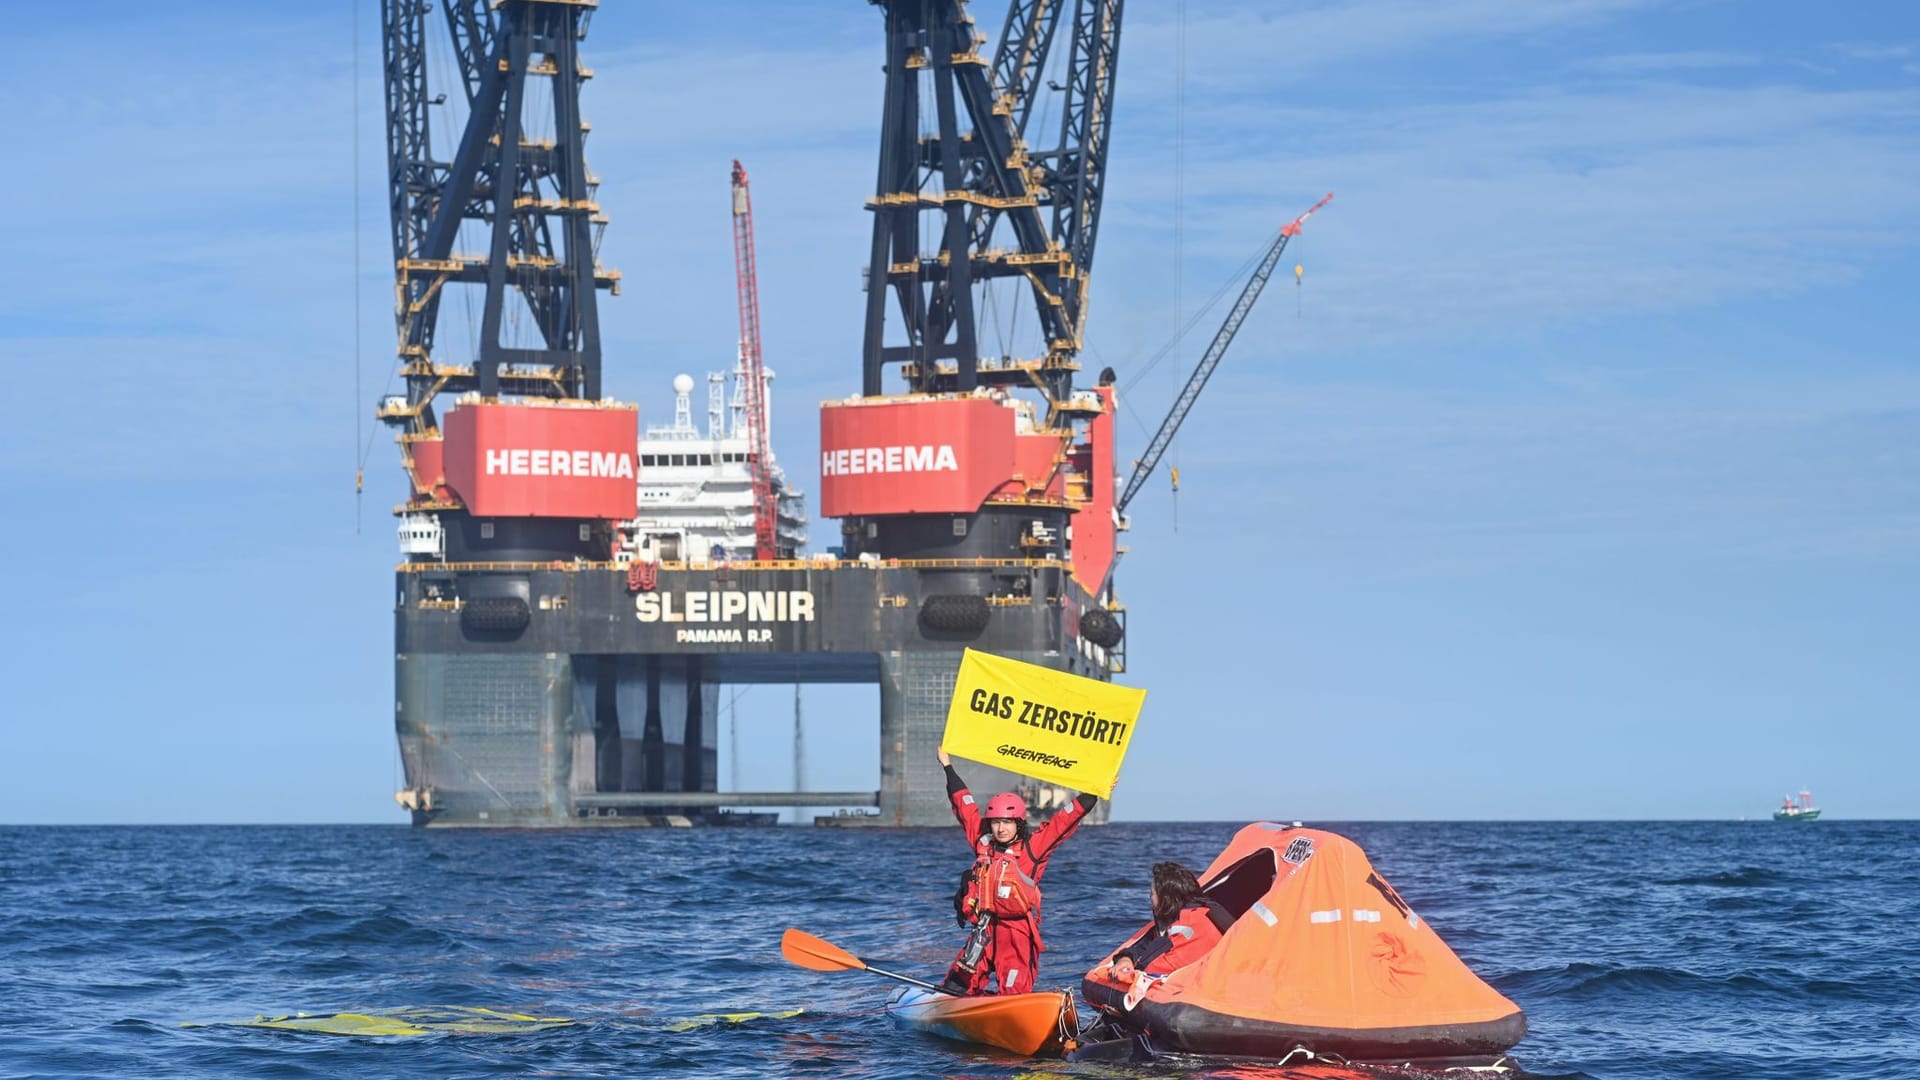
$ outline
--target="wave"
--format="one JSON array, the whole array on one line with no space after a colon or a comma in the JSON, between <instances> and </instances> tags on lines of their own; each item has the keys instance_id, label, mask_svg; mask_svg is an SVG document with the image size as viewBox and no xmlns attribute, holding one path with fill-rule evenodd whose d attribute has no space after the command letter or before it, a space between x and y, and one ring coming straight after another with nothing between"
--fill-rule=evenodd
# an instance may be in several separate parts
<instances>
[{"instance_id":1,"label":"wave","mask_svg":"<svg viewBox=\"0 0 1920 1080\"><path fill-rule=\"evenodd\" d=\"M1792 884L1796 879L1779 871L1760 867L1743 867L1736 870L1658 880L1654 884L1672 886L1695 886L1725 888L1754 888L1778 886Z\"/></svg>"},{"instance_id":2,"label":"wave","mask_svg":"<svg viewBox=\"0 0 1920 1080\"><path fill-rule=\"evenodd\" d=\"M1532 1001L1549 996L1577 1000L1600 998L1641 1001L1665 995L1678 995L1700 1000L1724 995L1749 1003L1769 997L1802 1003L1810 1009L1823 1003L1875 1002L1919 988L1920 978L1901 980L1906 986L1889 985L1885 980L1865 981L1814 977L1787 967L1771 966L1715 973L1676 967L1574 963L1563 966L1510 973L1493 980L1506 992Z\"/></svg>"}]
</instances>

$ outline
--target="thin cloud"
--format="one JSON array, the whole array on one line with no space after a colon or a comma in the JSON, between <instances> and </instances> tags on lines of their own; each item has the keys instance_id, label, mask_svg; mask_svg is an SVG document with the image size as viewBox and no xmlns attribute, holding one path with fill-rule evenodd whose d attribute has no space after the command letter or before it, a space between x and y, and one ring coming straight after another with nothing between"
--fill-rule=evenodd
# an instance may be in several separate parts
<instances>
[{"instance_id":1,"label":"thin cloud","mask_svg":"<svg viewBox=\"0 0 1920 1080\"><path fill-rule=\"evenodd\" d=\"M1647 52L1627 53L1581 59L1571 65L1574 70L1625 76L1690 72L1754 66L1763 62L1760 57L1750 54L1706 51L1681 51L1677 52Z\"/></svg>"},{"instance_id":2,"label":"thin cloud","mask_svg":"<svg viewBox=\"0 0 1920 1080\"><path fill-rule=\"evenodd\" d=\"M1231 78L1234 72L1256 68L1280 80L1294 81L1362 59L1380 60L1461 40L1488 40L1581 29L1657 5L1661 0L1564 0L1554 3L1512 3L1507 0L1345 0L1316 4L1244 4L1187 18L1185 27L1191 56L1206 58L1190 72L1202 84ZM1178 26L1156 11L1159 17L1133 18L1128 25L1129 47L1152 52L1169 51Z\"/></svg>"},{"instance_id":3,"label":"thin cloud","mask_svg":"<svg viewBox=\"0 0 1920 1080\"><path fill-rule=\"evenodd\" d=\"M1912 46L1902 44L1888 45L1873 45L1854 43L1837 43L1828 47L1830 51L1848 59L1860 61L1875 61L1904 59L1914 55L1914 50Z\"/></svg>"},{"instance_id":4,"label":"thin cloud","mask_svg":"<svg viewBox=\"0 0 1920 1080\"><path fill-rule=\"evenodd\" d=\"M1447 335L1703 305L1741 296L1784 294L1853 280L1920 238L1920 143L1910 135L1920 117L1920 94L1900 91L1829 91L1790 86L1714 87L1663 84L1624 91L1532 91L1494 100L1378 109L1256 109L1237 99L1199 107L1191 126L1214 137L1189 150L1186 178L1188 250L1207 272L1235 264L1286 209L1330 188L1340 197L1297 248L1313 266L1323 317L1312 330L1320 347L1341 347L1386 337ZM1130 225L1116 247L1165 244L1173 180L1164 162L1119 162L1111 204ZM1270 177L1257 205L1249 199L1248 176ZM1123 305L1135 311L1152 301L1137 295Z\"/></svg>"},{"instance_id":5,"label":"thin cloud","mask_svg":"<svg viewBox=\"0 0 1920 1080\"><path fill-rule=\"evenodd\" d=\"M1719 556L1749 560L1909 557L1920 548L1920 446L1910 436L1920 418L1920 380L1911 376L1728 378L1652 400L1643 390L1528 392L1526 409L1513 408L1510 392L1481 389L1424 390L1353 381L1275 386L1259 372L1276 366L1270 349L1243 355L1204 408L1205 423L1182 437L1188 525L1205 533L1232 534L1236 517L1293 521L1310 512L1313 528L1291 531L1289 546L1311 548L1309 562L1341 564L1386 579L1430 578L1517 565L1553 565L1632 553ZM1264 483L1245 489L1245 431L1264 435ZM1158 484L1137 505L1142 523L1171 519Z\"/></svg>"}]
</instances>

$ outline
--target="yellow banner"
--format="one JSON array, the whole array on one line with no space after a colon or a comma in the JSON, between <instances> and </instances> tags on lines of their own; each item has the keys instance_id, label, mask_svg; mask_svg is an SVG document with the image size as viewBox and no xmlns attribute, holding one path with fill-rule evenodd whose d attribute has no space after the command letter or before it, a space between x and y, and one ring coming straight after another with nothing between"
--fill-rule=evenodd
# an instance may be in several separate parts
<instances>
[{"instance_id":1,"label":"yellow banner","mask_svg":"<svg viewBox=\"0 0 1920 1080\"><path fill-rule=\"evenodd\" d=\"M1145 689L1126 687L968 649L963 656L947 718L943 744L950 754L1003 768L1025 776L1109 798L1146 695Z\"/></svg>"}]
</instances>

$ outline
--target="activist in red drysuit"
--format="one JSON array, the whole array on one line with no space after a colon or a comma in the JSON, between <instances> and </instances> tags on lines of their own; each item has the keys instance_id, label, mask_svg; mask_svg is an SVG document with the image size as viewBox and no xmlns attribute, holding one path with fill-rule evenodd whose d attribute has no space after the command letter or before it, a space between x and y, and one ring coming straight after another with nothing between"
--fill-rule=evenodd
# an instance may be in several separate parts
<instances>
[{"instance_id":1,"label":"activist in red drysuit","mask_svg":"<svg viewBox=\"0 0 1920 1080\"><path fill-rule=\"evenodd\" d=\"M1041 897L1039 884L1051 855L1099 800L1095 794L1082 794L1029 836L1025 802L1017 794L1003 793L990 800L984 816L943 746L937 754L946 774L948 792L954 813L974 851L976 859L955 899L957 916L985 939L979 946L971 938L947 974L942 988L971 995L989 994L990 977L998 976L998 994L1015 994L1033 991L1040 952L1045 948L1039 933Z\"/></svg>"}]
</instances>

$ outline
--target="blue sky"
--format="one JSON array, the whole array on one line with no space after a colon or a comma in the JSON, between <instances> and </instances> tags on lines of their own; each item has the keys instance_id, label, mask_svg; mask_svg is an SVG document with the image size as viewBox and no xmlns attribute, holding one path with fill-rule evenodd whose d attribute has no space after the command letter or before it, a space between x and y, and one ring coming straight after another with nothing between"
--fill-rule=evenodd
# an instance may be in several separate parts
<instances>
[{"instance_id":1,"label":"blue sky","mask_svg":"<svg viewBox=\"0 0 1920 1080\"><path fill-rule=\"evenodd\" d=\"M1123 457L1139 451L1216 321L1150 372L1145 362L1283 219L1337 191L1286 258L1307 269L1263 298L1169 458L1183 473L1177 501L1162 476L1137 500L1120 589L1131 613L1129 681L1150 691L1115 809L1121 819L1724 818L1764 814L1787 788L1810 784L1835 817L1920 817L1920 662L1920 182L1920 12L1901 3L1392 0L1298 3L1187 0L1184 111L1176 107L1177 5L1129 4L1108 196L1091 304L1088 359L1121 370ZM46 20L18 25L0 99L17 132L0 190L17 209L0 264L0 357L13 377L0 455L14 611L0 690L0 822L394 821L390 604L398 457L368 416L393 367L376 4L102 4L93 28ZM663 420L672 376L729 363L736 326L725 177L736 155L752 170L777 447L802 486L815 488L816 402L855 390L882 53L877 11L864 3L657 5L611 0L592 22L589 153L611 221L602 254L627 285L602 307L610 390ZM874 787L873 691L808 690L809 787ZM741 787L789 784L791 693L763 687L739 699ZM367 496L356 504L352 474L371 435Z\"/></svg>"}]
</instances>

